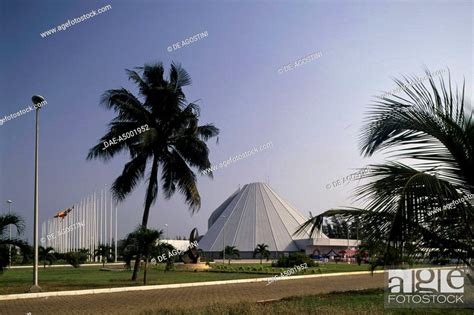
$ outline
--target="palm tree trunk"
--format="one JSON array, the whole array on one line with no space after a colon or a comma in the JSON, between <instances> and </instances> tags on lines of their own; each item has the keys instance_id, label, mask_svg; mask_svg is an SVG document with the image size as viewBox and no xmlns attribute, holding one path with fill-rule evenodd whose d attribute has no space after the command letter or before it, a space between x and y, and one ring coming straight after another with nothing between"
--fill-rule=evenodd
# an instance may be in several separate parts
<instances>
[{"instance_id":1,"label":"palm tree trunk","mask_svg":"<svg viewBox=\"0 0 474 315\"><path fill-rule=\"evenodd\" d=\"M139 266L141 259L141 255L139 254L137 254L135 261L133 273L132 277L132 281L136 281L139 268Z\"/></svg>"},{"instance_id":2,"label":"palm tree trunk","mask_svg":"<svg viewBox=\"0 0 474 315\"><path fill-rule=\"evenodd\" d=\"M146 256L145 259L144 274L144 285L146 285L147 275L147 268L148 256Z\"/></svg>"},{"instance_id":3,"label":"palm tree trunk","mask_svg":"<svg viewBox=\"0 0 474 315\"><path fill-rule=\"evenodd\" d=\"M155 154L154 157L148 185L144 212L142 220L142 225L145 229L147 226L150 208L153 200L153 187L157 185L158 165L158 158ZM132 281L136 281L139 269L141 258L141 253L137 253L136 260L135 259L134 269L132 277Z\"/></svg>"}]
</instances>

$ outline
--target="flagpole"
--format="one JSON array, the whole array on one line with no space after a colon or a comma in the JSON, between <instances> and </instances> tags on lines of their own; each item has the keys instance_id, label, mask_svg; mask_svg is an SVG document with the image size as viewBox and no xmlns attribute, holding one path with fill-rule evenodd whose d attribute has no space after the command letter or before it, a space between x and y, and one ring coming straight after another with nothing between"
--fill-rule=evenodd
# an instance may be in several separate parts
<instances>
[{"instance_id":1,"label":"flagpole","mask_svg":"<svg viewBox=\"0 0 474 315\"><path fill-rule=\"evenodd\" d=\"M106 245L108 243L107 240L107 189L105 189L104 194L104 228L104 244Z\"/></svg>"},{"instance_id":2,"label":"flagpole","mask_svg":"<svg viewBox=\"0 0 474 315\"><path fill-rule=\"evenodd\" d=\"M97 203L97 194L98 193L94 192L94 200L95 198L94 205L94 213L93 218L94 222L93 226L94 234L94 242L96 250L98 248L97 239L98 234L97 231L97 208L98 210ZM94 256L94 261L96 261L96 259Z\"/></svg>"},{"instance_id":3,"label":"flagpole","mask_svg":"<svg viewBox=\"0 0 474 315\"><path fill-rule=\"evenodd\" d=\"M113 200L112 195L111 193L110 200L110 220L109 231L110 236L109 239L110 243L110 247L112 247L113 231L112 227L113 221Z\"/></svg>"},{"instance_id":4,"label":"flagpole","mask_svg":"<svg viewBox=\"0 0 474 315\"><path fill-rule=\"evenodd\" d=\"M92 252L93 248L91 231L92 231L91 227L92 215L92 195L90 195L89 198L88 217L87 231L89 242L89 253L92 254L93 254ZM89 261L91 261L91 256L89 256Z\"/></svg>"},{"instance_id":5,"label":"flagpole","mask_svg":"<svg viewBox=\"0 0 474 315\"><path fill-rule=\"evenodd\" d=\"M115 262L117 262L117 214L118 216L117 211L117 206L116 204L115 211Z\"/></svg>"},{"instance_id":6,"label":"flagpole","mask_svg":"<svg viewBox=\"0 0 474 315\"><path fill-rule=\"evenodd\" d=\"M90 205L91 199L90 201L90 196L87 196L86 213L86 223L84 227L86 230L86 248L90 251L91 246L90 245L91 239L90 241L89 235L89 231L88 227L89 223L89 211Z\"/></svg>"},{"instance_id":7,"label":"flagpole","mask_svg":"<svg viewBox=\"0 0 474 315\"><path fill-rule=\"evenodd\" d=\"M99 244L102 244L103 242L102 236L103 234L103 201L103 192L104 190L102 188L101 193L101 199L100 216L100 234L100 240Z\"/></svg>"},{"instance_id":8,"label":"flagpole","mask_svg":"<svg viewBox=\"0 0 474 315\"><path fill-rule=\"evenodd\" d=\"M79 232L79 248L82 248L83 246L83 232L84 228L83 226ZM85 222L83 221L82 202L82 198L79 202L79 217L81 221L81 222Z\"/></svg>"}]
</instances>

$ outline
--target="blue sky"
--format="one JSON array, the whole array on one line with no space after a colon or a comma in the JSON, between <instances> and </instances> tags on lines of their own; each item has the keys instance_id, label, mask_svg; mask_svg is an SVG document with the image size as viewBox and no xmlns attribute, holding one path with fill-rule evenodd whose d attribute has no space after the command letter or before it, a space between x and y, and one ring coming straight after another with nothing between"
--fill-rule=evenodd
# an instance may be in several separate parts
<instances>
[{"instance_id":1,"label":"blue sky","mask_svg":"<svg viewBox=\"0 0 474 315\"><path fill-rule=\"evenodd\" d=\"M332 207L351 205L353 184L328 190L326 185L374 161L381 161L387 157L381 154L367 160L360 155L358 138L365 110L375 96L395 88L391 78L406 74L422 76L424 65L433 71L450 68L454 83L465 79L468 93L472 94L472 31L473 3L468 1L224 1L11 1L0 0L0 34L3 45L0 51L0 92L2 101L0 116L8 115L28 106L32 95L41 93L49 103L41 110L40 171L40 222L96 190L110 184L120 173L128 156L124 155L108 163L84 160L88 151L104 133L113 113L98 106L101 94L108 89L125 87L136 93L135 87L127 79L124 69L161 61L167 68L172 61L181 63L193 78L193 84L184 90L190 101L199 100L202 123L213 123L221 129L219 144L210 141L211 163L217 163L271 141L274 147L215 172L213 180L201 176L198 183L202 199L202 209L192 217L180 194L167 201L160 198L151 210L150 226L160 228L167 222L170 235L188 235L193 226L205 234L209 214L240 185L256 181L269 181L272 187L305 215L310 211L318 213ZM25 236L31 240L33 215L34 138L34 114L30 113L0 125L0 212L6 211L6 199L14 200L13 209L26 219L27 228ZM141 185L119 208L119 237L129 232L141 221L145 186ZM111 10L42 39L40 33L108 4L112 6ZM315 52L322 52L321 57L286 73L278 74L278 68ZM173 52L166 51L168 46L206 30L209 36Z\"/></svg>"}]
</instances>

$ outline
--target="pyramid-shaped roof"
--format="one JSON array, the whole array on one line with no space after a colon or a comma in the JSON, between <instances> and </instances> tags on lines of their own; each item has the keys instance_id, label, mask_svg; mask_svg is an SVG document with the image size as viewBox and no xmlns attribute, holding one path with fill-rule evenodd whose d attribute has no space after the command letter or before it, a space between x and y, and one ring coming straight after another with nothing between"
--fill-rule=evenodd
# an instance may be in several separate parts
<instances>
[{"instance_id":1,"label":"pyramid-shaped roof","mask_svg":"<svg viewBox=\"0 0 474 315\"><path fill-rule=\"evenodd\" d=\"M253 251L257 244L266 243L271 251L298 251L299 249L294 240L308 237L308 235L292 236L298 227L307 220L300 212L285 201L268 185L264 183L251 183L236 191L219 206L210 216L208 222L208 231L200 241L198 246L205 251L223 251L224 237L226 246L235 246L239 251L248 252ZM327 238L322 232L320 238Z\"/></svg>"}]
</instances>

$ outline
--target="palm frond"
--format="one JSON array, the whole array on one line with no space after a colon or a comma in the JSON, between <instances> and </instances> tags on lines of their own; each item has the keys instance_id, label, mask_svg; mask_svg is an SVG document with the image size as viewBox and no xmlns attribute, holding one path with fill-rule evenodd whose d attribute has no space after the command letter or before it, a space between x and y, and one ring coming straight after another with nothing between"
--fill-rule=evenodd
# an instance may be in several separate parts
<instances>
[{"instance_id":1,"label":"palm frond","mask_svg":"<svg viewBox=\"0 0 474 315\"><path fill-rule=\"evenodd\" d=\"M464 86L462 93L454 93L451 87L450 78L447 86L444 79L440 77L440 83L436 84L435 79L430 72L426 70L427 83L420 81L416 82L413 78L405 77L405 83L401 80L394 80L402 89L406 97L395 96L391 97L382 97L371 106L360 137L362 154L369 157L378 151L393 149L395 158L415 159L422 162L421 166L425 169L437 167L441 176L471 189L474 185L474 146L473 139L468 136L473 131L472 111L467 115L464 99Z\"/></svg>"},{"instance_id":2,"label":"palm frond","mask_svg":"<svg viewBox=\"0 0 474 315\"><path fill-rule=\"evenodd\" d=\"M7 228L9 225L13 225L17 230L17 234L22 234L25 226L24 221L21 217L13 213L9 214L0 215L0 238L2 238L2 236L5 232Z\"/></svg>"},{"instance_id":3,"label":"palm frond","mask_svg":"<svg viewBox=\"0 0 474 315\"><path fill-rule=\"evenodd\" d=\"M146 169L147 155L145 154L139 154L125 165L121 175L115 180L112 186L112 191L114 198L118 201L122 201L138 184L140 180L144 177L145 169Z\"/></svg>"}]
</instances>

